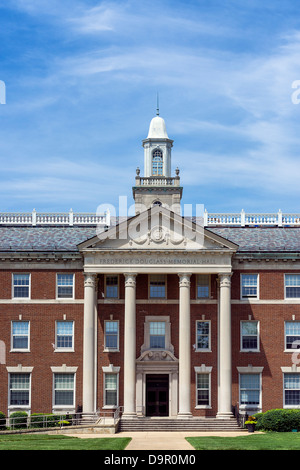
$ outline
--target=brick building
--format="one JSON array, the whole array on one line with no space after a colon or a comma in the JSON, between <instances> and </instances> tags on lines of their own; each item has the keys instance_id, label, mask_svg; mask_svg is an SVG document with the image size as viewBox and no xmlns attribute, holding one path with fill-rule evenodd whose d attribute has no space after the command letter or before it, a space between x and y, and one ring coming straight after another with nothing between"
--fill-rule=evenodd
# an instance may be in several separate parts
<instances>
[{"instance_id":1,"label":"brick building","mask_svg":"<svg viewBox=\"0 0 300 470\"><path fill-rule=\"evenodd\" d=\"M295 215L275 214L204 214L195 218L182 217L180 211L182 191L178 169L171 177L171 152L173 141L168 137L164 120L158 114L150 123L149 133L144 142L144 177L137 168L133 193L136 215L121 221L107 214L5 214L0 214L0 410L8 414L16 410L41 413L74 411L82 406L84 412L108 411L122 406L124 416L213 417L232 418L232 406L238 406L240 412L252 412L276 408L300 407L300 371L297 351L300 335L300 218Z\"/></svg>"}]
</instances>

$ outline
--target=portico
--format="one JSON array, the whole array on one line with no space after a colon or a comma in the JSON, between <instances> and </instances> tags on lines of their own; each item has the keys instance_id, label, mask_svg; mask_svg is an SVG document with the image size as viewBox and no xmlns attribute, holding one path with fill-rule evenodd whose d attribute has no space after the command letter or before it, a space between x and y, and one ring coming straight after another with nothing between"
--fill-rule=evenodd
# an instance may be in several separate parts
<instances>
[{"instance_id":1,"label":"portico","mask_svg":"<svg viewBox=\"0 0 300 470\"><path fill-rule=\"evenodd\" d=\"M123 416L130 417L147 414L147 381L152 374L161 375L168 384L168 415L184 418L192 418L191 399L191 361L192 347L190 309L191 304L190 289L190 277L195 274L217 274L219 281L219 294L218 298L219 324L218 352L219 356L219 406L217 416L221 418L231 417L231 309L230 290L232 266L231 259L237 246L195 224L191 227L194 234L193 240L185 236L175 241L174 225L184 221L180 216L160 206L136 216L82 244L79 248L84 258L84 269L86 277L84 302L85 306L84 337L87 338L84 350L84 362L86 369L86 377L84 381L83 404L84 412L93 412L97 402L95 381L97 378L95 373L96 361L95 341L96 333L93 329L95 322L95 280L99 274L118 274L124 277L125 285L124 310L124 361L120 368L124 374L124 397L120 397L124 407ZM165 342L162 348L150 347L147 322L153 322L154 318L146 318L144 329L145 338L141 350L137 350L136 341L138 319L136 288L138 276L145 274L176 274L179 290L178 306L179 324L178 352L174 355L173 338L171 332L171 323L168 317L168 300L164 301L166 315L157 319L165 324ZM164 221L168 216L169 221L168 225L161 224L151 228L151 220L157 220L157 216ZM129 237L125 239L119 236L125 233L140 233L137 239ZM147 228L144 232L138 231L134 224ZM152 235L154 231L160 234L160 238Z\"/></svg>"}]
</instances>

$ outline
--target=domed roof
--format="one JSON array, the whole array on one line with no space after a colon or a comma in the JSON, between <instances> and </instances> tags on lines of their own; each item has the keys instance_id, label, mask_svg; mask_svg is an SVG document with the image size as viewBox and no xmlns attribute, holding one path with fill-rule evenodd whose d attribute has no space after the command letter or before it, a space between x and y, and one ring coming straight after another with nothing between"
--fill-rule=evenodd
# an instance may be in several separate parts
<instances>
[{"instance_id":1,"label":"domed roof","mask_svg":"<svg viewBox=\"0 0 300 470\"><path fill-rule=\"evenodd\" d=\"M157 116L152 119L149 128L149 130L147 138L167 138L168 140L168 137L166 129L166 125L164 119L157 115Z\"/></svg>"}]
</instances>

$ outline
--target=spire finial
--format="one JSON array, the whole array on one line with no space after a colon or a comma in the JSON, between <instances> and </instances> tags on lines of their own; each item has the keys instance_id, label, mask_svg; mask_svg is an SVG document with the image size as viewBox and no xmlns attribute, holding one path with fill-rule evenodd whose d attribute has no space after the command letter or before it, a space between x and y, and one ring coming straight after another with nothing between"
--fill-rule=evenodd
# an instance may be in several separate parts
<instances>
[{"instance_id":1,"label":"spire finial","mask_svg":"<svg viewBox=\"0 0 300 470\"><path fill-rule=\"evenodd\" d=\"M159 95L157 91L157 105L156 114L158 117L159 113Z\"/></svg>"}]
</instances>

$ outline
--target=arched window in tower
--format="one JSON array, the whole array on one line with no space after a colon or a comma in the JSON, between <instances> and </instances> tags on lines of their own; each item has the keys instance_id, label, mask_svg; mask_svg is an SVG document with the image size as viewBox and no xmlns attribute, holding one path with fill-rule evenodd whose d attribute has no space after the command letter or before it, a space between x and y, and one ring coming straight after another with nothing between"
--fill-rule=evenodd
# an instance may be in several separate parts
<instances>
[{"instance_id":1,"label":"arched window in tower","mask_svg":"<svg viewBox=\"0 0 300 470\"><path fill-rule=\"evenodd\" d=\"M152 175L155 176L162 176L163 174L163 155L161 150L157 149L153 152L152 159Z\"/></svg>"}]
</instances>

